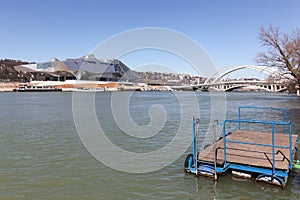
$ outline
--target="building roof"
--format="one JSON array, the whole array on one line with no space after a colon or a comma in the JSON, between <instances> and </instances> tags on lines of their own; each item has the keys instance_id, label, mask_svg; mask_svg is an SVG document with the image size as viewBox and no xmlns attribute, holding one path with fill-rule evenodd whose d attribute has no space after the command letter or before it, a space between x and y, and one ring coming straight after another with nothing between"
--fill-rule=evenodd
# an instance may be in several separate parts
<instances>
[{"instance_id":1,"label":"building roof","mask_svg":"<svg viewBox=\"0 0 300 200\"><path fill-rule=\"evenodd\" d=\"M82 79L89 79L90 75L94 78L99 77L121 77L131 70L123 63L119 60L115 59L98 59L92 54L91 54L75 59L67 59L64 61L60 61L54 58L47 62L45 62L34 64L19 65L14 67L17 71L36 72L41 72L49 74L54 74L58 72L69 72L72 74L77 74L77 78Z\"/></svg>"}]
</instances>

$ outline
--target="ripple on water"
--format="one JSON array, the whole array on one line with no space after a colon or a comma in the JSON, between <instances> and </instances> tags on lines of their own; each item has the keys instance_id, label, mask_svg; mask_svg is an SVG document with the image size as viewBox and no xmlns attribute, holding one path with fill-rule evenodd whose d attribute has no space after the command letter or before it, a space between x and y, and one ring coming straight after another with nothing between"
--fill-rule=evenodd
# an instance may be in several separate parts
<instances>
[{"instance_id":1,"label":"ripple on water","mask_svg":"<svg viewBox=\"0 0 300 200\"><path fill-rule=\"evenodd\" d=\"M300 172L293 174L285 190L264 184L258 184L253 181L241 181L233 180L231 175L225 175L219 178L218 182L209 179L183 173L183 163L188 151L169 166L154 172L143 174L131 174L110 169L91 156L81 143L75 129L72 116L72 93L41 93L31 94L1 93L0 109L5 115L0 115L0 155L1 159L0 172L0 199L221 199L299 199L300 193ZM118 129L112 119L105 121L105 125L109 131L112 141L128 150L145 152L161 148L171 140L178 128L178 122L180 122L180 111L186 105L176 106L177 99L171 93L149 93L135 93L130 101L132 118L138 125L147 125L150 119L147 110L150 105L161 104L168 112L168 122L159 135L144 141L138 141L145 143L138 144L136 140L125 135L115 134ZM226 109L228 118L236 118L236 110L239 105L278 106L288 106L288 115L293 122L296 131L300 131L299 98L293 98L283 95L259 93L226 93L227 105ZM210 122L210 101L212 93L196 93L199 103L200 114L202 122ZM106 93L96 94L96 109L99 120L111 117L106 113L100 112L97 106L103 106L110 105L110 94ZM182 92L177 95L184 95L186 99L185 103L190 104L189 99L195 94L187 92ZM190 116L186 116L187 125L185 123L187 137L190 137ZM149 161L145 157L145 162ZM206 130L205 126L202 130Z\"/></svg>"}]
</instances>

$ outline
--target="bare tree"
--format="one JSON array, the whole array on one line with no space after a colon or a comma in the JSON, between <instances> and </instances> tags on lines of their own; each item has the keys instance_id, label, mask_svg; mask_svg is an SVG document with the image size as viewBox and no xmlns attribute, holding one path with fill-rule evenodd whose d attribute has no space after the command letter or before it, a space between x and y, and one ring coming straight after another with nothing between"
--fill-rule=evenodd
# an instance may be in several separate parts
<instances>
[{"instance_id":1,"label":"bare tree","mask_svg":"<svg viewBox=\"0 0 300 200\"><path fill-rule=\"evenodd\" d=\"M266 29L262 26L259 33L259 39L263 46L267 47L267 52L259 53L257 57L257 62L264 65L278 68L280 76L283 78L288 74L290 78L290 80L294 82L294 84L300 86L300 30L296 29L292 34L286 34L288 33L280 34L279 29L272 26L270 26Z\"/></svg>"}]
</instances>

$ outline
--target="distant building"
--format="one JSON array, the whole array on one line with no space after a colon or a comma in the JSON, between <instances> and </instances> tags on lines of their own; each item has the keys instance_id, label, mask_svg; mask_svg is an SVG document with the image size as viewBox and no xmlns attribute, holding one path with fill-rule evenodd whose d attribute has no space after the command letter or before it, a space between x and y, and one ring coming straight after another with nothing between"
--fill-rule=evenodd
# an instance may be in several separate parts
<instances>
[{"instance_id":1,"label":"distant building","mask_svg":"<svg viewBox=\"0 0 300 200\"><path fill-rule=\"evenodd\" d=\"M109 60L105 59L98 59L92 54L80 58L74 59L68 59L64 61L59 61L58 59L54 58L46 62L39 63L33 64L25 64L14 66L14 69L20 72L30 73L32 77L32 80L52 81L56 81L75 80L73 79L82 80L109 81L117 81L127 73L131 71L124 63L117 59L113 59Z\"/></svg>"}]
</instances>

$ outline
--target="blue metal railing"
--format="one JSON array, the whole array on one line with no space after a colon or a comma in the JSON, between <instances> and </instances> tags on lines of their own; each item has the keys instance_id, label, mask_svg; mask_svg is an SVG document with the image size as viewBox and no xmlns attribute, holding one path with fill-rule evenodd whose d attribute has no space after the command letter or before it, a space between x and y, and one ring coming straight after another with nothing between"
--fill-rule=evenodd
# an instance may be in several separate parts
<instances>
[{"instance_id":1,"label":"blue metal railing","mask_svg":"<svg viewBox=\"0 0 300 200\"><path fill-rule=\"evenodd\" d=\"M276 172L275 165L275 148L289 148L289 169L293 168L292 167L293 154L292 143L292 123L289 121L272 121L252 120L244 120L240 119L238 120L225 120L223 124L223 128L224 148L224 166L228 165L227 164L227 159L226 155L227 151L227 143L235 143L252 145L261 146L265 146L272 147L272 163L271 161L272 166L272 170L273 176L274 176ZM238 123L239 125L242 123L251 123L268 124L272 126L272 137L271 144L258 143L252 142L244 142L233 140L227 140L226 135L226 124L228 123ZM289 145L287 146L283 146L275 145L275 125L278 125L289 126Z\"/></svg>"},{"instance_id":2,"label":"blue metal railing","mask_svg":"<svg viewBox=\"0 0 300 200\"><path fill-rule=\"evenodd\" d=\"M252 109L263 110L267 110L282 111L283 115L283 117L282 121L287 121L287 112L286 108L281 108L267 107L251 106L240 106L238 109L238 120L242 120L241 117L241 110L244 109ZM284 127L284 131L282 132L286 133L287 129L286 131L286 124ZM238 129L240 129L240 123L238 123Z\"/></svg>"},{"instance_id":3,"label":"blue metal railing","mask_svg":"<svg viewBox=\"0 0 300 200\"><path fill-rule=\"evenodd\" d=\"M200 122L200 119L197 119L193 117L192 120L192 144L193 160L194 165L195 169L196 176L198 172L197 157L197 152L198 154L197 147L197 128L198 130L197 126Z\"/></svg>"},{"instance_id":4,"label":"blue metal railing","mask_svg":"<svg viewBox=\"0 0 300 200\"><path fill-rule=\"evenodd\" d=\"M195 164L196 167L197 159L197 145L196 141L197 141L196 129L195 125L196 127L196 120L193 116L192 121L192 148L193 156L193 160Z\"/></svg>"}]
</instances>

